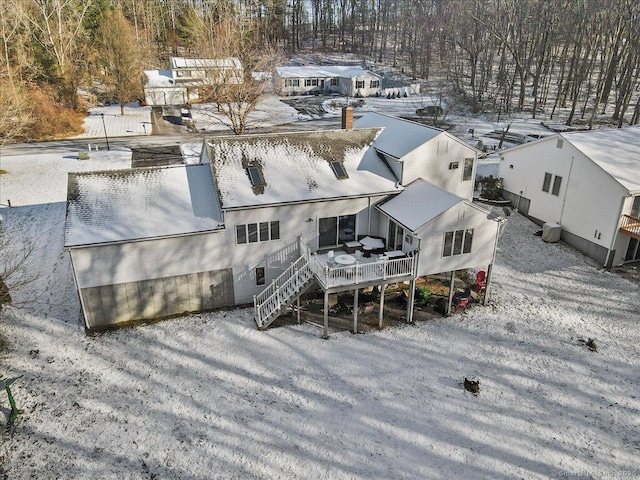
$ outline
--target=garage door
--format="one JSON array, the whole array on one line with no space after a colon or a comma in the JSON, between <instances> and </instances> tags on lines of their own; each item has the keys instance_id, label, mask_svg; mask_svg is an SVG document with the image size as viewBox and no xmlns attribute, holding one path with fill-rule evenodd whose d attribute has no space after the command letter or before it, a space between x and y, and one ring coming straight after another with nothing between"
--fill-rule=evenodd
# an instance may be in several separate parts
<instances>
[{"instance_id":1,"label":"garage door","mask_svg":"<svg viewBox=\"0 0 640 480\"><path fill-rule=\"evenodd\" d=\"M90 329L138 320L151 320L185 313L202 311L235 305L234 297L232 269L211 271L118 284L85 288L81 290L86 326Z\"/></svg>"}]
</instances>

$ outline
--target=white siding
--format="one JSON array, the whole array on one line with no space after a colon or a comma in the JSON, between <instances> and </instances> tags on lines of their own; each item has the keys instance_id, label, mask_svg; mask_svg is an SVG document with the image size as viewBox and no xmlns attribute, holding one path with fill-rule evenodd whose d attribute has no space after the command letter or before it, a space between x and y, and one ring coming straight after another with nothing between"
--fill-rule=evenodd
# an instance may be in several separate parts
<instances>
[{"instance_id":1,"label":"white siding","mask_svg":"<svg viewBox=\"0 0 640 480\"><path fill-rule=\"evenodd\" d=\"M418 178L423 178L461 197L471 201L473 196L477 155L475 150L446 133L442 133L420 147L401 158L403 162L402 185L406 185ZM473 170L470 180L463 181L464 165L464 158L473 158ZM458 168L450 169L450 163L458 162Z\"/></svg>"},{"instance_id":2,"label":"white siding","mask_svg":"<svg viewBox=\"0 0 640 480\"><path fill-rule=\"evenodd\" d=\"M568 142L564 141L561 149L557 147L558 135L502 154L504 159L500 163L499 171L504 183L503 189L530 199L529 215L544 222L559 222L564 230L608 249L610 249L619 224L619 215L625 191L623 187L592 161ZM555 176L562 176L561 188L557 196L551 193ZM545 193L542 189L546 172L553 175L550 191Z\"/></svg>"},{"instance_id":3,"label":"white siding","mask_svg":"<svg viewBox=\"0 0 640 480\"><path fill-rule=\"evenodd\" d=\"M369 206L379 201L382 197L375 197L370 201L366 198L301 204L225 212L225 229L218 232L121 244L79 248L71 250L79 288L92 287L174 276L192 273L233 268L233 279L236 304L251 303L253 298L297 258L297 239L299 235L316 250L318 239L318 218L334 216L357 214L356 234L367 234ZM236 245L236 225L265 222L279 220L280 240ZM255 267L264 266L266 270L266 286L257 286L255 280Z\"/></svg>"},{"instance_id":4,"label":"white siding","mask_svg":"<svg viewBox=\"0 0 640 480\"><path fill-rule=\"evenodd\" d=\"M425 275L469 268L487 267L492 261L499 226L498 222L487 219L487 213L468 204L461 203L453 207L422 227L416 232L420 240L418 275ZM444 236L447 231L463 230L470 228L474 229L471 253L443 257Z\"/></svg>"}]
</instances>

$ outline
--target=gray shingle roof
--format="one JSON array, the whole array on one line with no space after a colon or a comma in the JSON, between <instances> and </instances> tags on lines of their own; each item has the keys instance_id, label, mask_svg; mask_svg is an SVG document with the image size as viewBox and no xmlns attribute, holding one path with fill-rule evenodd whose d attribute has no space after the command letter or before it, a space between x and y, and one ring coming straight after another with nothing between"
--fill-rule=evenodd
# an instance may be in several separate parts
<instances>
[{"instance_id":1,"label":"gray shingle roof","mask_svg":"<svg viewBox=\"0 0 640 480\"><path fill-rule=\"evenodd\" d=\"M329 131L225 137L209 139L207 145L211 167L223 208L239 208L263 205L367 195L396 191L396 180L392 173L370 147L380 132L380 129L361 129L357 130L333 130ZM258 166L265 181L264 187L259 189L253 188L247 172L248 165ZM341 162L349 178L337 179L330 164L331 160Z\"/></svg>"},{"instance_id":2,"label":"gray shingle roof","mask_svg":"<svg viewBox=\"0 0 640 480\"><path fill-rule=\"evenodd\" d=\"M69 174L69 182L65 231L65 243L67 247L183 234L214 230L222 226L222 213L216 197L208 165L182 165L170 167Z\"/></svg>"}]
</instances>

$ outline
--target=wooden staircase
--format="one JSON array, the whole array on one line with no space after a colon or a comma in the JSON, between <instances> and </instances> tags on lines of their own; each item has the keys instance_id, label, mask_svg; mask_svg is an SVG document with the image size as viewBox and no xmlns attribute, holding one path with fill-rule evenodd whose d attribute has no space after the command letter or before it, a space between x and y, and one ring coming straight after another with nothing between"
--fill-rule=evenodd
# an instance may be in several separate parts
<instances>
[{"instance_id":1,"label":"wooden staircase","mask_svg":"<svg viewBox=\"0 0 640 480\"><path fill-rule=\"evenodd\" d=\"M308 261L304 256L301 256L286 270L277 278L262 292L258 295L254 297L254 304L255 320L259 329L265 329L279 316L303 293L313 284L314 276Z\"/></svg>"}]
</instances>

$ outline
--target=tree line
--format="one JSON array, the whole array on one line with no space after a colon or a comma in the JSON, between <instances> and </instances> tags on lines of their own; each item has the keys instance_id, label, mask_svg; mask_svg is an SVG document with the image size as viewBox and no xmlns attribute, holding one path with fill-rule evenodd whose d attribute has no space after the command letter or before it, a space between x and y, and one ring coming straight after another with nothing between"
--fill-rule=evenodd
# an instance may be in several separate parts
<instances>
[{"instance_id":1,"label":"tree line","mask_svg":"<svg viewBox=\"0 0 640 480\"><path fill-rule=\"evenodd\" d=\"M170 55L218 57L238 55L247 71L265 67L265 53L340 52L353 54L373 68L395 68L414 78L448 84L475 112L490 111L502 116L527 110L534 117L543 115L570 124L579 122L591 125L604 115L619 126L640 121L640 2L632 0L174 0L4 0L0 9L0 139L11 138L41 122L47 102L74 112L83 108L78 92L90 92L93 88L123 103L142 97L142 68L162 68ZM57 115L58 125L67 117Z\"/></svg>"}]
</instances>

